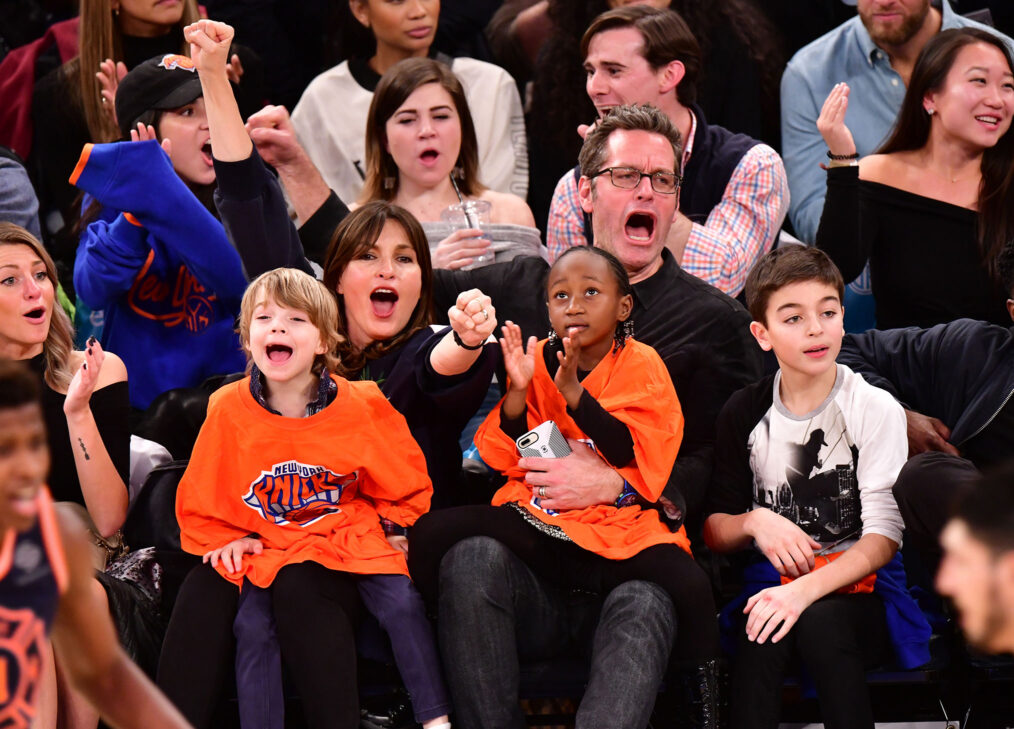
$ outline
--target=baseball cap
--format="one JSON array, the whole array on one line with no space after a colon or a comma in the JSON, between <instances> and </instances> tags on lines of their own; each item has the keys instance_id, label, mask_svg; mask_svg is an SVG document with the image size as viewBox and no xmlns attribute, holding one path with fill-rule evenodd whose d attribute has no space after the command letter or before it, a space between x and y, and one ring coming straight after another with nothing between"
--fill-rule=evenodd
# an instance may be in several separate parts
<instances>
[{"instance_id":1,"label":"baseball cap","mask_svg":"<svg viewBox=\"0 0 1014 729\"><path fill-rule=\"evenodd\" d=\"M128 137L130 131L147 111L174 109L190 103L202 96L202 88L195 65L189 57L178 54L164 54L147 60L132 69L120 82L116 90L115 100L117 120L122 134Z\"/></svg>"}]
</instances>

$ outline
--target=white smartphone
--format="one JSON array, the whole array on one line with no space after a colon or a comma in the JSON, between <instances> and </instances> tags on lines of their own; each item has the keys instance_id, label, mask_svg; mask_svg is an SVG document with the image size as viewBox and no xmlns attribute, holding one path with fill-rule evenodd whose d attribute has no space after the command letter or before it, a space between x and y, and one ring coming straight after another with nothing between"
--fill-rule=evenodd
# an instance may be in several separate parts
<instances>
[{"instance_id":1,"label":"white smartphone","mask_svg":"<svg viewBox=\"0 0 1014 729\"><path fill-rule=\"evenodd\" d=\"M522 457L563 458L572 452L566 439L553 421L548 420L518 438L516 444Z\"/></svg>"}]
</instances>

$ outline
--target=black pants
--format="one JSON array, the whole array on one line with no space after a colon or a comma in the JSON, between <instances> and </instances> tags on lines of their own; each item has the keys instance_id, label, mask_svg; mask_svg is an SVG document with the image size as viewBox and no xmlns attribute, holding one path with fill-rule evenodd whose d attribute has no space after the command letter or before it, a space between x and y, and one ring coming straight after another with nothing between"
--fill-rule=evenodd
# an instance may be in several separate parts
<instances>
[{"instance_id":1,"label":"black pants","mask_svg":"<svg viewBox=\"0 0 1014 729\"><path fill-rule=\"evenodd\" d=\"M733 673L731 697L731 729L772 729L778 725L783 679L794 658L798 658L802 667L815 682L824 726L828 729L873 729L874 725L868 690L865 680L865 670L881 663L887 658L889 646L883 602L874 594L833 594L810 605L785 637L775 644L769 640L762 644L749 641L741 625L739 652Z\"/></svg>"},{"instance_id":2,"label":"black pants","mask_svg":"<svg viewBox=\"0 0 1014 729\"><path fill-rule=\"evenodd\" d=\"M309 562L285 566L272 583L273 608L283 661L301 698L310 729L357 729L359 719L355 640L355 627L362 611L355 577ZM181 587L169 624L159 664L158 686L197 729L210 729L228 675L234 670L234 646L233 627L239 590L204 563L191 571Z\"/></svg>"},{"instance_id":3,"label":"black pants","mask_svg":"<svg viewBox=\"0 0 1014 729\"><path fill-rule=\"evenodd\" d=\"M428 513L418 520L410 535L409 567L414 581L429 604L436 605L439 567L444 556L457 542L476 536L490 537L507 547L540 577L559 587L584 590L605 595L624 582L641 580L655 583L668 593L675 607L677 618L677 633L674 660L698 663L720 656L715 605L709 580L706 574L684 550L670 544L652 546L625 560L607 559L567 541L549 536L532 525L512 506L458 506Z\"/></svg>"},{"instance_id":4,"label":"black pants","mask_svg":"<svg viewBox=\"0 0 1014 729\"><path fill-rule=\"evenodd\" d=\"M948 519L951 506L955 499L967 490L980 472L970 460L939 452L926 452L913 457L902 468L892 490L905 523L905 543L917 549L930 578L935 575L941 558L939 535Z\"/></svg>"}]
</instances>

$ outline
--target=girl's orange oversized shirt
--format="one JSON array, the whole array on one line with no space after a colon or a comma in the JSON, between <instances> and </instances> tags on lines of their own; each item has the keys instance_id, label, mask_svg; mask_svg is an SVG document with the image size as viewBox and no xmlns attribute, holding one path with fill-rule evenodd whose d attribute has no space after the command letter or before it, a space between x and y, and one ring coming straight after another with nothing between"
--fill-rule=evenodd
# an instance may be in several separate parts
<instances>
[{"instance_id":1,"label":"girl's orange oversized shirt","mask_svg":"<svg viewBox=\"0 0 1014 729\"><path fill-rule=\"evenodd\" d=\"M219 564L219 574L238 585L244 576L260 588L269 586L282 566L311 560L331 569L361 574L408 574L404 555L389 544L380 523L381 516L406 527L428 510L432 491L423 454L409 432L405 419L392 407L373 381L351 382L335 376L338 387L336 399L321 412L306 418L287 418L268 412L251 396L248 377L212 394L208 413L178 491L176 506L183 549L198 556L248 535L257 534L265 547L261 555L244 554L240 573L227 574Z\"/></svg>"},{"instance_id":2,"label":"girl's orange oversized shirt","mask_svg":"<svg viewBox=\"0 0 1014 729\"><path fill-rule=\"evenodd\" d=\"M648 345L629 339L619 351L614 347L584 379L582 385L606 411L626 425L633 439L635 459L617 472L649 502L657 502L669 478L682 440L683 418L679 402L668 372L658 354ZM660 519L657 511L635 505L618 508L612 505L601 505L551 514L538 505L531 486L524 483L526 471L518 467L519 454L515 442L499 428L501 401L479 428L474 440L484 461L510 478L494 496L493 505L515 502L541 521L560 528L580 547L610 559L626 559L653 545L671 543L690 552L690 544L683 527L673 533ZM535 372L526 396L528 428L533 428L548 420L554 421L565 437L589 440L567 412L567 404L546 369L543 356L546 339L537 344Z\"/></svg>"}]
</instances>

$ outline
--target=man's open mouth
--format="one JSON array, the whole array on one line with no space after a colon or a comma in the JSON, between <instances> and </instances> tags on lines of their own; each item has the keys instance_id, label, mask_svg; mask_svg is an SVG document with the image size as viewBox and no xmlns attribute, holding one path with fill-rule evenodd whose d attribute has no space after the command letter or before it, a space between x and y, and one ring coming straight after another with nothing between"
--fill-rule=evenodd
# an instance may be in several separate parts
<instances>
[{"instance_id":1,"label":"man's open mouth","mask_svg":"<svg viewBox=\"0 0 1014 729\"><path fill-rule=\"evenodd\" d=\"M655 220L652 215L645 213L632 213L628 218L625 224L625 232L628 237L633 240L646 242L652 239L655 227Z\"/></svg>"}]
</instances>

